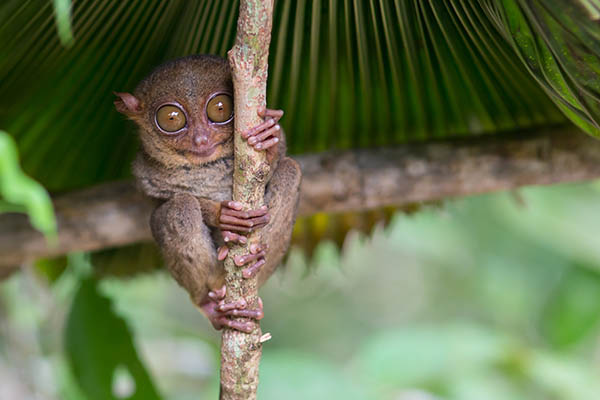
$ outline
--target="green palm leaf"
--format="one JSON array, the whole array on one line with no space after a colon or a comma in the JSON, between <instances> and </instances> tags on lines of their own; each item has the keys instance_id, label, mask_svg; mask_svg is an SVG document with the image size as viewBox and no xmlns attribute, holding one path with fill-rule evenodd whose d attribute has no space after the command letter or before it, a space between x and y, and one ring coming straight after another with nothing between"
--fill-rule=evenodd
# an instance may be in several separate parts
<instances>
[{"instance_id":1,"label":"green palm leaf","mask_svg":"<svg viewBox=\"0 0 600 400\"><path fill-rule=\"evenodd\" d=\"M517 53L528 70L565 115L585 131L596 136L600 136L600 41L600 3L596 0L575 0L541 1L507 0L499 1L485 0L484 9Z\"/></svg>"},{"instance_id":2,"label":"green palm leaf","mask_svg":"<svg viewBox=\"0 0 600 400\"><path fill-rule=\"evenodd\" d=\"M292 2L277 1L270 63L269 104L286 110L285 126L293 154L329 149L395 145L404 142L508 131L561 122L565 120L532 78L498 29L498 21L488 18L492 11L499 11L485 2L437 1L317 0ZM23 156L24 169L55 192L126 176L136 145L131 125L112 109L112 90L131 90L142 77L163 60L192 53L224 53L231 47L236 27L237 2L198 1L76 1L72 8L72 29L75 40L69 49L62 46L56 34L52 4L44 0L7 0L0 8L0 125L13 133Z\"/></svg>"}]
</instances>

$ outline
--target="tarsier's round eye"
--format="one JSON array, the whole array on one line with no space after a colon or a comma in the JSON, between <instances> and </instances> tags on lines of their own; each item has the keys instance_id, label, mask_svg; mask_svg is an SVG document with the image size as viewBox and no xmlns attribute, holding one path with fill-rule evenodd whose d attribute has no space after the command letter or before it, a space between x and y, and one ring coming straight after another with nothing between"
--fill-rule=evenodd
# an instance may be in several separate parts
<instances>
[{"instance_id":1,"label":"tarsier's round eye","mask_svg":"<svg viewBox=\"0 0 600 400\"><path fill-rule=\"evenodd\" d=\"M221 94L214 97L208 102L206 111L208 117L212 122L219 123L225 122L231 119L233 114L233 103L232 99L229 95L225 94Z\"/></svg>"},{"instance_id":2,"label":"tarsier's round eye","mask_svg":"<svg viewBox=\"0 0 600 400\"><path fill-rule=\"evenodd\" d=\"M185 127L186 123L186 118L184 112L178 107L174 105L164 105L157 110L156 117L156 121L159 127L164 131L169 133L178 131Z\"/></svg>"}]
</instances>

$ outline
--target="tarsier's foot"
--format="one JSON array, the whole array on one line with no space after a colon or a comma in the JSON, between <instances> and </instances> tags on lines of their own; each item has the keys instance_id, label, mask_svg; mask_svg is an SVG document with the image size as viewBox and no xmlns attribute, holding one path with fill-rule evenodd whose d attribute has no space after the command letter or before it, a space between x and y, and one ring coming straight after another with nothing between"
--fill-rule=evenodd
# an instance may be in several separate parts
<instances>
[{"instance_id":1,"label":"tarsier's foot","mask_svg":"<svg viewBox=\"0 0 600 400\"><path fill-rule=\"evenodd\" d=\"M246 322L232 320L230 317L244 317L259 320L264 317L262 300L258 298L259 310L250 310L246 309L248 303L243 299L233 303L225 303L224 299L226 292L225 285L221 289L209 292L207 300L201 306L215 329L219 330L226 327L248 333L252 332L255 328L256 324L250 321Z\"/></svg>"}]
</instances>

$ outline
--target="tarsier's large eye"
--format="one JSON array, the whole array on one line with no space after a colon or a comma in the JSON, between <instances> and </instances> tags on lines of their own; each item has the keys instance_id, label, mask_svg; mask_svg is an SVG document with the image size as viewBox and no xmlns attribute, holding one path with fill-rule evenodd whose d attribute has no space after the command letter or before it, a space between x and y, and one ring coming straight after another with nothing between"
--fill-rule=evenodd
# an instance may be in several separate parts
<instances>
[{"instance_id":1,"label":"tarsier's large eye","mask_svg":"<svg viewBox=\"0 0 600 400\"><path fill-rule=\"evenodd\" d=\"M232 118L233 114L233 103L232 99L229 95L225 94L219 94L211 99L208 103L206 111L208 117L211 122L220 123L226 122Z\"/></svg>"},{"instance_id":2,"label":"tarsier's large eye","mask_svg":"<svg viewBox=\"0 0 600 400\"><path fill-rule=\"evenodd\" d=\"M178 107L174 105L168 104L160 107L156 113L156 123L158 124L159 128L168 133L176 132L180 130L185 127L186 123L186 117L183 111Z\"/></svg>"}]
</instances>

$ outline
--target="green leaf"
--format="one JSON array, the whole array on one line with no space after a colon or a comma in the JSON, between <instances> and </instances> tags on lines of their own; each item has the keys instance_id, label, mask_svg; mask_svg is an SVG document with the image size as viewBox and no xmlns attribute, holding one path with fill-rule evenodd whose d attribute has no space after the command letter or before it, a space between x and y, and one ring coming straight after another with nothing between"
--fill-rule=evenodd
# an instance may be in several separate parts
<instances>
[{"instance_id":1,"label":"green leaf","mask_svg":"<svg viewBox=\"0 0 600 400\"><path fill-rule=\"evenodd\" d=\"M0 194L9 204L0 202L0 211L26 211L29 216L31 222L34 227L47 235L53 235L56 231L56 223L52 207L52 203L48 194L42 186L23 173L19 167L18 154L17 148L14 141L6 132L0 131Z\"/></svg>"},{"instance_id":2,"label":"green leaf","mask_svg":"<svg viewBox=\"0 0 600 400\"><path fill-rule=\"evenodd\" d=\"M73 373L82 390L90 400L105 400L126 398L118 395L125 385L125 392L132 392L126 399L154 400L160 397L134 346L132 335L124 320L113 312L110 300L99 293L95 281L91 279L84 279L74 299L65 328L65 348Z\"/></svg>"},{"instance_id":3,"label":"green leaf","mask_svg":"<svg viewBox=\"0 0 600 400\"><path fill-rule=\"evenodd\" d=\"M45 258L39 259L34 262L34 267L37 273L42 276L46 278L49 283L54 283L61 277L63 273L66 269L68 264L68 258L65 256L59 256L61 257L49 258Z\"/></svg>"},{"instance_id":4,"label":"green leaf","mask_svg":"<svg viewBox=\"0 0 600 400\"><path fill-rule=\"evenodd\" d=\"M600 47L599 42L600 34L598 2L586 0L556 0L551 2L542 0L484 0L491 18L513 47L531 74L566 116L589 134L600 136Z\"/></svg>"},{"instance_id":5,"label":"green leaf","mask_svg":"<svg viewBox=\"0 0 600 400\"><path fill-rule=\"evenodd\" d=\"M600 274L589 268L574 266L569 272L559 283L553 292L545 308L541 323L541 329L544 336L554 347L565 348L578 343L597 331L600 321Z\"/></svg>"},{"instance_id":6,"label":"green leaf","mask_svg":"<svg viewBox=\"0 0 600 400\"><path fill-rule=\"evenodd\" d=\"M55 19L59 38L64 46L71 46L73 41L73 37L70 18L71 18L71 0L53 0Z\"/></svg>"}]
</instances>

